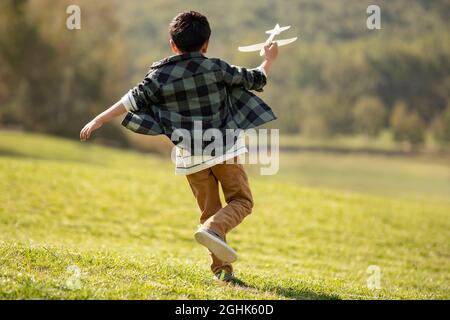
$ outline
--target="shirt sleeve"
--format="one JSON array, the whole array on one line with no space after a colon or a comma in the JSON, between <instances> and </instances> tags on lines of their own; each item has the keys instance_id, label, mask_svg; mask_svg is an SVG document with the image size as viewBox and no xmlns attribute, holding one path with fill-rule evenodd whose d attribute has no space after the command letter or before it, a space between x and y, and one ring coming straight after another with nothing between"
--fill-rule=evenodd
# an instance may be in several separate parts
<instances>
[{"instance_id":1,"label":"shirt sleeve","mask_svg":"<svg viewBox=\"0 0 450 320\"><path fill-rule=\"evenodd\" d=\"M126 110L130 112L135 111L139 110L138 109L132 93L132 90L129 90L121 99L121 103L124 105Z\"/></svg>"},{"instance_id":2,"label":"shirt sleeve","mask_svg":"<svg viewBox=\"0 0 450 320\"><path fill-rule=\"evenodd\" d=\"M264 75L267 79L267 74L265 69L261 66L260 65L257 69L261 71Z\"/></svg>"},{"instance_id":3,"label":"shirt sleeve","mask_svg":"<svg viewBox=\"0 0 450 320\"><path fill-rule=\"evenodd\" d=\"M152 77L151 74L147 74L143 81L130 90L121 98L121 102L125 107L127 111L131 112L135 112L143 109L157 102L157 95L159 88L156 82Z\"/></svg>"},{"instance_id":4,"label":"shirt sleeve","mask_svg":"<svg viewBox=\"0 0 450 320\"><path fill-rule=\"evenodd\" d=\"M262 91L267 82L267 76L265 70L261 67L250 69L245 68L231 65L219 59L219 63L223 73L223 78L225 83L230 86L241 86L248 90Z\"/></svg>"}]
</instances>

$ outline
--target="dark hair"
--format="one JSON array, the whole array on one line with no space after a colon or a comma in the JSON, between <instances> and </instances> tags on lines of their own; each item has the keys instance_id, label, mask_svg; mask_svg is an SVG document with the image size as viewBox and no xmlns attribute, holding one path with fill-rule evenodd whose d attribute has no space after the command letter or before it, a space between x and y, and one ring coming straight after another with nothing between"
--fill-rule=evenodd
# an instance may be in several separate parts
<instances>
[{"instance_id":1,"label":"dark hair","mask_svg":"<svg viewBox=\"0 0 450 320\"><path fill-rule=\"evenodd\" d=\"M199 51L204 44L209 40L211 33L209 22L205 16L195 11L189 11L187 12L183 12L177 15L172 21L169 26L169 33L171 38L180 51L185 52L190 52Z\"/></svg>"}]
</instances>

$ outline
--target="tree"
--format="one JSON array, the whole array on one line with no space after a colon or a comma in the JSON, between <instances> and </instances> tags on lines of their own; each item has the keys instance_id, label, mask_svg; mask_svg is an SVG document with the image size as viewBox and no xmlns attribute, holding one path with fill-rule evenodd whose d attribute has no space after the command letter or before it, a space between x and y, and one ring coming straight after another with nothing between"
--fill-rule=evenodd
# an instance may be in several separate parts
<instances>
[{"instance_id":1,"label":"tree","mask_svg":"<svg viewBox=\"0 0 450 320\"><path fill-rule=\"evenodd\" d=\"M392 129L394 133L395 140L403 142L407 142L415 146L416 146L424 142L425 135L425 131L426 127L424 122L416 112L412 111L408 111L406 105L402 102L397 102L394 107L390 120Z\"/></svg>"},{"instance_id":2,"label":"tree","mask_svg":"<svg viewBox=\"0 0 450 320\"><path fill-rule=\"evenodd\" d=\"M0 111L0 121L9 125L18 125L27 130L43 132L66 136L77 137L81 126L95 114L100 112L115 101L125 90L123 83L125 66L122 62L124 53L123 44L118 38L120 34L113 4L108 2L97 3L82 0L78 1L83 11L83 30L71 31L65 27L66 8L70 1L61 1L57 3L47 0L6 0L1 3L0 46L0 60L5 62L5 71L0 72L0 100L4 106ZM123 131L115 129L109 136L124 143ZM5 97L3 86L8 86L6 91L12 93ZM105 129L98 135L104 135Z\"/></svg>"},{"instance_id":3,"label":"tree","mask_svg":"<svg viewBox=\"0 0 450 320\"><path fill-rule=\"evenodd\" d=\"M432 129L434 137L439 141L445 143L449 143L450 141L450 105L448 105L444 112L443 112L438 116L436 118L433 124Z\"/></svg>"},{"instance_id":4,"label":"tree","mask_svg":"<svg viewBox=\"0 0 450 320\"><path fill-rule=\"evenodd\" d=\"M38 27L34 22L29 20L26 13L28 1L25 0L15 1L8 0L2 4L2 12L5 23L0 34L0 54L1 58L5 63L4 67L7 71L2 74L2 82L6 83L8 91L16 94L10 94L6 97L5 102L6 107L4 113L3 118L10 119L15 115L19 117L13 122L18 122L27 129L31 129L40 122L39 118L45 114L45 108L37 108L36 106L44 107L44 100L46 100L46 92L52 85L56 85L58 82L51 71L54 67L53 62L55 58L55 54L53 49L45 39L40 35ZM23 102L19 106L18 101Z\"/></svg>"},{"instance_id":5,"label":"tree","mask_svg":"<svg viewBox=\"0 0 450 320\"><path fill-rule=\"evenodd\" d=\"M354 125L357 132L363 133L370 137L377 136L381 129L385 126L387 114L386 109L382 102L378 98L374 97L363 97L357 101L354 107L353 112Z\"/></svg>"}]
</instances>

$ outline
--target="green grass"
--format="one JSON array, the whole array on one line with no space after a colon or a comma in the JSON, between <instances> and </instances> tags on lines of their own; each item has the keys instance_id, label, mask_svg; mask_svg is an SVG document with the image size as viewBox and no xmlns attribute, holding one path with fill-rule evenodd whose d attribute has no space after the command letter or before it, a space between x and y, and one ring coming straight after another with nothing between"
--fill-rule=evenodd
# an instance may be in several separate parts
<instances>
[{"instance_id":1,"label":"green grass","mask_svg":"<svg viewBox=\"0 0 450 320\"><path fill-rule=\"evenodd\" d=\"M229 235L230 244L238 250L239 259L235 266L240 283L233 286L222 286L212 280L206 250L195 243L193 236L200 215L184 177L174 176L170 160L44 136L0 131L0 298L25 299L43 298L48 299L240 299L450 299L450 265L450 205L442 195L430 200L417 197L396 197L369 192L357 193L339 190L339 186L304 187L300 180L252 176L251 183L256 203L253 214ZM378 265L381 271L381 289L371 290L366 286L369 265ZM414 167L403 172L404 185L417 183ZM67 282L73 275L73 265L80 271L80 287L71 287ZM449 187L433 170L429 179L444 187ZM416 170L426 170L428 166L424 165Z\"/></svg>"},{"instance_id":2,"label":"green grass","mask_svg":"<svg viewBox=\"0 0 450 320\"><path fill-rule=\"evenodd\" d=\"M340 136L323 138L319 138L307 137L299 135L282 135L280 138L280 144L285 147L306 147L339 148L351 150L357 150L361 148L388 152L391 151L402 151L402 145L394 141L390 131L383 131L378 137L370 139L363 135Z\"/></svg>"},{"instance_id":3,"label":"green grass","mask_svg":"<svg viewBox=\"0 0 450 320\"><path fill-rule=\"evenodd\" d=\"M316 188L323 188L373 194L388 197L406 199L419 199L431 201L445 201L450 205L450 162L445 163L444 159L419 156L392 156L357 154L336 154L316 152L298 152L296 153L282 153L280 157L280 170L274 180L293 183L303 186L308 186Z\"/></svg>"}]
</instances>

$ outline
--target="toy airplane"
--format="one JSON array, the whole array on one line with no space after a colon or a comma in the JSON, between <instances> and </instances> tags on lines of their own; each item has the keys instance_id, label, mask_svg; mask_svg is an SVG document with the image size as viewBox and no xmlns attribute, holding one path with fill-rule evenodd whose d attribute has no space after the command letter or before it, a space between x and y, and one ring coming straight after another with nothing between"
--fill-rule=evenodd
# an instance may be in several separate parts
<instances>
[{"instance_id":1,"label":"toy airplane","mask_svg":"<svg viewBox=\"0 0 450 320\"><path fill-rule=\"evenodd\" d=\"M264 56L264 46L268 43L272 42L276 42L279 46L283 46L291 43L297 40L298 38L296 37L288 39L280 40L273 41L276 35L278 35L282 32L289 29L290 27L291 26L281 27L278 25L280 24L276 24L275 28L271 30L266 31L266 34L270 34L266 42L247 46L244 46L238 47L238 50L242 52L253 52L260 51L260 56Z\"/></svg>"}]
</instances>

